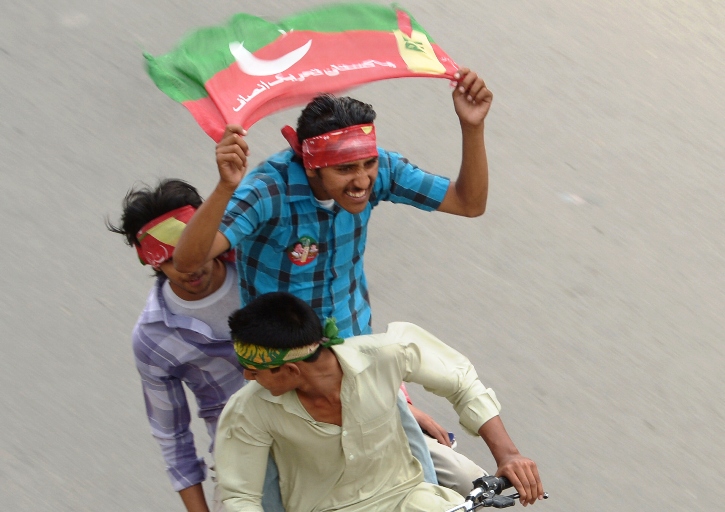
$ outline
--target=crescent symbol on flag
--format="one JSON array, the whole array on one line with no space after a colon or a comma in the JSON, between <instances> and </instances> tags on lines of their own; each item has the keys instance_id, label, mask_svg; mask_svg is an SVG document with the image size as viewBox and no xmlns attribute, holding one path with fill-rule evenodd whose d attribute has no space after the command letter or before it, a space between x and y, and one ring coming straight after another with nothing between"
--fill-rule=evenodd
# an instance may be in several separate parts
<instances>
[{"instance_id":1,"label":"crescent symbol on flag","mask_svg":"<svg viewBox=\"0 0 725 512\"><path fill-rule=\"evenodd\" d=\"M260 59L256 57L245 48L242 43L234 42L229 42L229 49L236 61L239 67L245 74L255 76L270 76L284 71L288 69L304 57L311 45L312 41L310 39L306 44L276 59L270 60Z\"/></svg>"}]
</instances>

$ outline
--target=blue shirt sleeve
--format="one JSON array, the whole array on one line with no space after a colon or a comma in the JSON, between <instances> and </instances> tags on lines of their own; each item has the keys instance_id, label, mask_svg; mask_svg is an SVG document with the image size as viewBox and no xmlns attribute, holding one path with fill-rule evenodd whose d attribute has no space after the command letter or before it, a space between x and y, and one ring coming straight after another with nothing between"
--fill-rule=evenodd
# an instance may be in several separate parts
<instances>
[{"instance_id":1,"label":"blue shirt sleeve","mask_svg":"<svg viewBox=\"0 0 725 512\"><path fill-rule=\"evenodd\" d=\"M381 201L386 201L411 205L425 211L432 211L438 209L449 187L450 179L429 173L412 164L400 154L379 149L379 169L371 200L372 206L376 206Z\"/></svg>"},{"instance_id":2,"label":"blue shirt sleeve","mask_svg":"<svg viewBox=\"0 0 725 512\"><path fill-rule=\"evenodd\" d=\"M280 213L284 184L274 179L273 175L264 172L264 166L254 170L244 178L228 203L219 231L227 238L232 248L237 247L242 239L253 234L268 220Z\"/></svg>"}]
</instances>

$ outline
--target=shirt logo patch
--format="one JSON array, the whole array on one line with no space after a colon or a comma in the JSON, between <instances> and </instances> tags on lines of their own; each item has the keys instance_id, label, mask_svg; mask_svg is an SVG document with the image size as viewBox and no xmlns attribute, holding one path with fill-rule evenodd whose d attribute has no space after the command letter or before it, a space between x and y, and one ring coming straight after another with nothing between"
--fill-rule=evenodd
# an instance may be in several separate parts
<instances>
[{"instance_id":1,"label":"shirt logo patch","mask_svg":"<svg viewBox=\"0 0 725 512\"><path fill-rule=\"evenodd\" d=\"M315 260L318 254L318 246L317 242L314 238L305 235L301 237L291 246L287 250L288 257L292 263L298 266L302 266L310 263Z\"/></svg>"}]
</instances>

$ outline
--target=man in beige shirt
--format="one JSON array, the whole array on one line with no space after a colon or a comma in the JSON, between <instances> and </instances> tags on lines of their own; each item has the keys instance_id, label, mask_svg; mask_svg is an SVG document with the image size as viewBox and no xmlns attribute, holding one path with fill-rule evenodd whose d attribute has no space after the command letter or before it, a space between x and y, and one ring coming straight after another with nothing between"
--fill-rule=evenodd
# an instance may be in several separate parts
<instances>
[{"instance_id":1,"label":"man in beige shirt","mask_svg":"<svg viewBox=\"0 0 725 512\"><path fill-rule=\"evenodd\" d=\"M508 477L521 495L521 503L532 504L544 494L535 462L520 455L498 416L500 406L493 391L481 384L470 361L423 329L408 323L392 323L384 334L339 339L333 321L322 327L314 311L304 301L284 292L263 295L232 315L230 322L235 348L248 380L254 380L230 398L220 418L215 451L221 497L228 512L262 511L261 496L269 451L279 466L281 496L286 509L300 512L336 510L365 511L442 511L463 502L463 497L449 489L424 482L420 463L412 456L402 427L396 403L398 390L402 381L419 383L452 403L465 430L482 436L498 465L497 474Z\"/></svg>"}]
</instances>

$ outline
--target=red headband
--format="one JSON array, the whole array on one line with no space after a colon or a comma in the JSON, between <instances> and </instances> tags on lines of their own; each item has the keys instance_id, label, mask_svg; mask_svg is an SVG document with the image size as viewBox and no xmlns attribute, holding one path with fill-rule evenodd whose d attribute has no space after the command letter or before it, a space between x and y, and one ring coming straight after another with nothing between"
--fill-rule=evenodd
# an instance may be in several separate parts
<instances>
[{"instance_id":1,"label":"red headband","mask_svg":"<svg viewBox=\"0 0 725 512\"><path fill-rule=\"evenodd\" d=\"M168 212L144 225L136 235L139 243L136 247L140 261L144 265L149 264L157 270L162 263L172 258L174 250L184 228L196 210L192 205L185 206Z\"/></svg>"},{"instance_id":2,"label":"red headband","mask_svg":"<svg viewBox=\"0 0 725 512\"><path fill-rule=\"evenodd\" d=\"M300 145L295 130L289 126L285 126L282 130L283 135L298 156L302 157L305 169L314 169L343 164L362 159L378 156L374 124L362 124L331 131L327 133L306 139Z\"/></svg>"}]
</instances>

